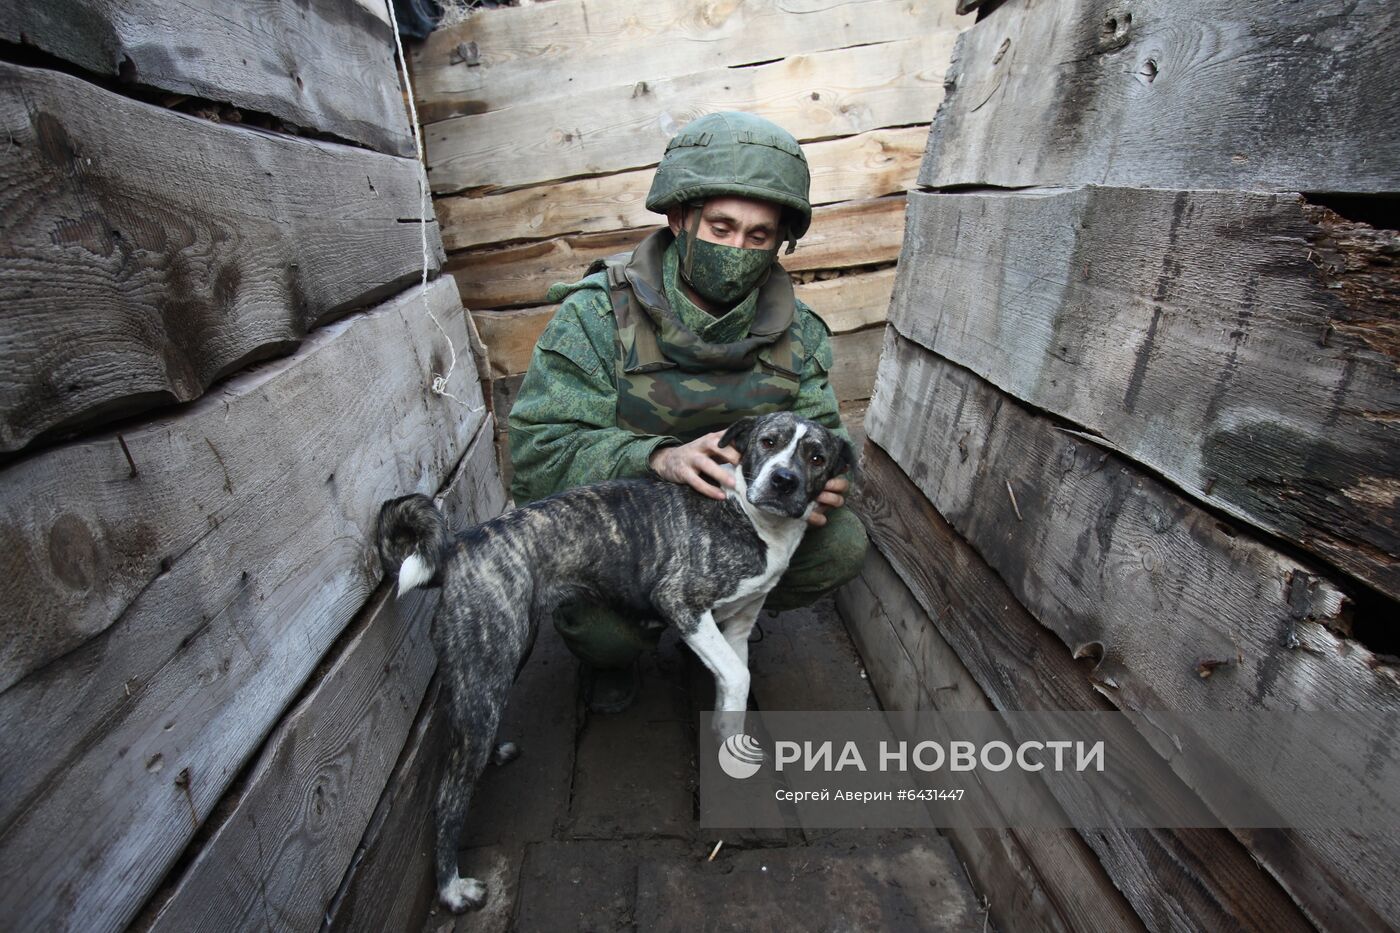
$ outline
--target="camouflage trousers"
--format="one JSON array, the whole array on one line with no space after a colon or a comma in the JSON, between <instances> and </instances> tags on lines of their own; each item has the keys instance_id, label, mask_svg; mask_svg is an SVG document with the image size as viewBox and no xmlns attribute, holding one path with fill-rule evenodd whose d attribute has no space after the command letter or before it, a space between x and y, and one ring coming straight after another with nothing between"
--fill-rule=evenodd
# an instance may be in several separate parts
<instances>
[{"instance_id":1,"label":"camouflage trousers","mask_svg":"<svg viewBox=\"0 0 1400 933\"><path fill-rule=\"evenodd\" d=\"M859 520L847 506L827 513L827 525L809 529L795 552L787 570L765 602L764 609L787 610L810 605L859 574L868 545L867 535ZM553 622L569 650L580 659L598 668L625 668L645 649L654 648L664 629L599 606L585 605L559 610Z\"/></svg>"}]
</instances>

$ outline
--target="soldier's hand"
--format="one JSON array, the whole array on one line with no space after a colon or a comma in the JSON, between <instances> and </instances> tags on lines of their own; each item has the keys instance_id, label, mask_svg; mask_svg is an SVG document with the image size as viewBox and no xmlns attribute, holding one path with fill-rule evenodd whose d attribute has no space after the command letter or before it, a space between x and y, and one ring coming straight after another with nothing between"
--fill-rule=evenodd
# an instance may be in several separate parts
<instances>
[{"instance_id":1,"label":"soldier's hand","mask_svg":"<svg viewBox=\"0 0 1400 933\"><path fill-rule=\"evenodd\" d=\"M827 519L824 513L829 509L842 507L845 503L844 493L848 491L850 484L846 478L836 478L828 481L817 498L817 506L808 517L808 523L814 527L821 527L827 523Z\"/></svg>"},{"instance_id":2,"label":"soldier's hand","mask_svg":"<svg viewBox=\"0 0 1400 933\"><path fill-rule=\"evenodd\" d=\"M708 497L715 499L725 499L725 489L735 485L734 476L720 464L738 464L740 453L733 447L719 447L719 441L723 435L723 431L716 431L680 446L662 448L652 453L648 466L660 477L671 482L690 486Z\"/></svg>"}]
</instances>

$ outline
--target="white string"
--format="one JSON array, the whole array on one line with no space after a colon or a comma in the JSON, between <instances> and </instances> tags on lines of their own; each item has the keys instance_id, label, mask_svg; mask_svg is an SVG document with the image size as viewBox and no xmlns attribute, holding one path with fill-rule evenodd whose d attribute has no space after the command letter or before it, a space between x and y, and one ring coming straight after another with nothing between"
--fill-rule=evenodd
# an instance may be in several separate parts
<instances>
[{"instance_id":1,"label":"white string","mask_svg":"<svg viewBox=\"0 0 1400 933\"><path fill-rule=\"evenodd\" d=\"M406 56L399 33L393 0L385 0L398 55L403 83L409 107L416 154L420 168L418 175L418 184L420 195L420 231L422 255L422 264L420 286L424 310L442 334L450 352L450 362L446 374L435 374L430 387L435 394L449 398L474 411L483 411L485 406L474 408L447 391L447 383L454 371L457 361L457 352L450 336L434 314L429 304L426 289L430 266L430 256L427 232L430 213L430 200L426 180L424 150L416 107L415 97L408 69Z\"/></svg>"}]
</instances>

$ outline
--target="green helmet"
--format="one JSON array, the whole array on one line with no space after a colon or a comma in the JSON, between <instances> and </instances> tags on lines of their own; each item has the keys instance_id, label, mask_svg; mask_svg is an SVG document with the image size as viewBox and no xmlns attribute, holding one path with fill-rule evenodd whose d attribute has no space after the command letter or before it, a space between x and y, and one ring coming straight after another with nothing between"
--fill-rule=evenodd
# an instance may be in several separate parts
<instances>
[{"instance_id":1,"label":"green helmet","mask_svg":"<svg viewBox=\"0 0 1400 933\"><path fill-rule=\"evenodd\" d=\"M784 207L789 236L794 240L804 235L810 225L811 209L809 198L810 174L806 160L796 139L784 129L763 118L739 111L712 113L692 121L668 143L645 203L648 209L662 214L674 206L720 196L737 196L771 201Z\"/></svg>"}]
</instances>

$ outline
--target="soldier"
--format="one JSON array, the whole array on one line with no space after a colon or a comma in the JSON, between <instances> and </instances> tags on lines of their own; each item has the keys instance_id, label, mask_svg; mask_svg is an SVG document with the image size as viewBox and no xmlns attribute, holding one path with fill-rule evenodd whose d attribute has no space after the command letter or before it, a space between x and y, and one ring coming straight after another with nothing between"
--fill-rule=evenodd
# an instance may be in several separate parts
<instances>
[{"instance_id":1,"label":"soldier","mask_svg":"<svg viewBox=\"0 0 1400 933\"><path fill-rule=\"evenodd\" d=\"M668 223L632 250L599 263L580 282L552 286L547 300L564 302L536 345L524 383L508 419L514 498L519 505L583 483L651 474L721 500L733 480L719 464L738 462L736 450L717 446L724 428L742 416L787 409L845 434L828 376L833 361L828 328L795 294L789 276L775 260L784 241L790 253L810 226L809 169L797 141L779 126L749 114L724 111L696 119L668 143L647 198L646 208L666 215ZM628 706L637 691L639 651L654 646L662 629L598 606L580 606L558 613L554 623L570 650L584 662L584 687L591 710L612 713ZM848 482L842 478L829 482L809 530L764 608L779 610L809 605L856 575L869 542L858 520L843 505Z\"/></svg>"}]
</instances>

